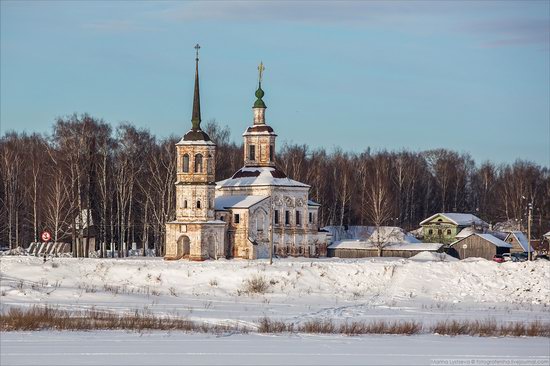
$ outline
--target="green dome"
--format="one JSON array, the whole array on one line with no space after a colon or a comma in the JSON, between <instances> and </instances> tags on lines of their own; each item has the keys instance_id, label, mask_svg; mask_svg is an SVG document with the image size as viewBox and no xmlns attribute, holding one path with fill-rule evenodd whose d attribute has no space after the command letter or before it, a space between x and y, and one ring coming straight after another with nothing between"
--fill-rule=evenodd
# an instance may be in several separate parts
<instances>
[{"instance_id":1,"label":"green dome","mask_svg":"<svg viewBox=\"0 0 550 366\"><path fill-rule=\"evenodd\" d=\"M265 94L261 87L261 83L260 83L257 90L256 89L255 95L257 98L257 99L254 104L254 108L267 108L263 100L262 99Z\"/></svg>"},{"instance_id":2,"label":"green dome","mask_svg":"<svg viewBox=\"0 0 550 366\"><path fill-rule=\"evenodd\" d=\"M264 92L261 88L261 86L259 86L259 87L255 93L255 96L260 99L264 96L265 93Z\"/></svg>"}]
</instances>

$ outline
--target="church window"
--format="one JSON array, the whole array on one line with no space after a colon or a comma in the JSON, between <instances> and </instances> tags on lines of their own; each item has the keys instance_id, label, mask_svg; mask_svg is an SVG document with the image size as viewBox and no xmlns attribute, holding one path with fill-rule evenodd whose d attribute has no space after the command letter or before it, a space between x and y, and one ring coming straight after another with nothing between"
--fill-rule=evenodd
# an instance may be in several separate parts
<instances>
[{"instance_id":1,"label":"church window","mask_svg":"<svg viewBox=\"0 0 550 366\"><path fill-rule=\"evenodd\" d=\"M201 203L199 199L197 202L197 208L200 209L201 207Z\"/></svg>"},{"instance_id":2,"label":"church window","mask_svg":"<svg viewBox=\"0 0 550 366\"><path fill-rule=\"evenodd\" d=\"M249 145L249 160L253 161L257 160L255 158L255 145Z\"/></svg>"},{"instance_id":3,"label":"church window","mask_svg":"<svg viewBox=\"0 0 550 366\"><path fill-rule=\"evenodd\" d=\"M429 229L428 232L429 235L432 235L433 234L433 230L431 229Z\"/></svg>"},{"instance_id":4,"label":"church window","mask_svg":"<svg viewBox=\"0 0 550 366\"><path fill-rule=\"evenodd\" d=\"M190 155L187 154L183 155L183 172L187 173L188 171L189 173L189 156Z\"/></svg>"},{"instance_id":5,"label":"church window","mask_svg":"<svg viewBox=\"0 0 550 366\"><path fill-rule=\"evenodd\" d=\"M438 229L438 235L441 236L442 234L442 230L440 229Z\"/></svg>"},{"instance_id":6,"label":"church window","mask_svg":"<svg viewBox=\"0 0 550 366\"><path fill-rule=\"evenodd\" d=\"M300 211L297 210L296 213L296 225L301 225L301 215Z\"/></svg>"},{"instance_id":7,"label":"church window","mask_svg":"<svg viewBox=\"0 0 550 366\"><path fill-rule=\"evenodd\" d=\"M264 225L264 216L261 214L259 214L256 218L256 231L263 231Z\"/></svg>"},{"instance_id":8,"label":"church window","mask_svg":"<svg viewBox=\"0 0 550 366\"><path fill-rule=\"evenodd\" d=\"M290 211L286 210L288 211L285 211L285 225L290 225Z\"/></svg>"},{"instance_id":9,"label":"church window","mask_svg":"<svg viewBox=\"0 0 550 366\"><path fill-rule=\"evenodd\" d=\"M274 210L274 222L277 226L279 223L279 210Z\"/></svg>"},{"instance_id":10,"label":"church window","mask_svg":"<svg viewBox=\"0 0 550 366\"><path fill-rule=\"evenodd\" d=\"M194 169L195 173L202 173L203 169L203 158L202 154L196 154L195 157L195 164Z\"/></svg>"},{"instance_id":11,"label":"church window","mask_svg":"<svg viewBox=\"0 0 550 366\"><path fill-rule=\"evenodd\" d=\"M234 221L237 225L240 221L240 216L239 214L235 214L234 217Z\"/></svg>"},{"instance_id":12,"label":"church window","mask_svg":"<svg viewBox=\"0 0 550 366\"><path fill-rule=\"evenodd\" d=\"M187 208L188 207L188 203L187 200L184 200L183 208Z\"/></svg>"},{"instance_id":13,"label":"church window","mask_svg":"<svg viewBox=\"0 0 550 366\"><path fill-rule=\"evenodd\" d=\"M212 174L212 157L210 154L207 159L207 172L208 174Z\"/></svg>"},{"instance_id":14,"label":"church window","mask_svg":"<svg viewBox=\"0 0 550 366\"><path fill-rule=\"evenodd\" d=\"M313 214L311 211L309 214L309 222L310 224L313 223Z\"/></svg>"},{"instance_id":15,"label":"church window","mask_svg":"<svg viewBox=\"0 0 550 366\"><path fill-rule=\"evenodd\" d=\"M451 229L447 229L447 235L451 235Z\"/></svg>"},{"instance_id":16,"label":"church window","mask_svg":"<svg viewBox=\"0 0 550 366\"><path fill-rule=\"evenodd\" d=\"M269 152L269 157L270 161L274 161L274 145L270 145Z\"/></svg>"}]
</instances>

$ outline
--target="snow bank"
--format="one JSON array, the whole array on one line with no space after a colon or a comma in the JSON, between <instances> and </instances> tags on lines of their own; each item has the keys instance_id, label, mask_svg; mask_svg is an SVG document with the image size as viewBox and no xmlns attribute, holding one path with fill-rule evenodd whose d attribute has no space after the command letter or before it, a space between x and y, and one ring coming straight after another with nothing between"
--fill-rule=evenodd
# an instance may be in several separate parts
<instances>
[{"instance_id":1,"label":"snow bank","mask_svg":"<svg viewBox=\"0 0 550 366\"><path fill-rule=\"evenodd\" d=\"M443 261L429 253L420 253L413 259L372 258L360 259L276 259L271 267L265 260L224 260L199 262L167 261L157 258L98 259L90 258L55 258L43 263L43 259L30 256L1 256L0 277L0 310L13 306L52 305L67 309L88 309L92 307L120 312L131 312L144 309L159 314L177 314L193 320L224 324L254 324L263 316L294 322L299 322L314 318L369 320L374 318L409 319L430 321L452 317L485 319L491 317L509 320L521 320L547 316L550 305L550 262L546 261L496 263L479 259L452 261L445 256ZM253 278L259 278L267 284L265 293L252 294L246 291L246 283Z\"/></svg>"},{"instance_id":2,"label":"snow bank","mask_svg":"<svg viewBox=\"0 0 550 366\"><path fill-rule=\"evenodd\" d=\"M425 262L432 261L447 261L445 262L454 261L458 261L458 259L451 256L445 253L436 253L424 251L410 258L409 259L409 260Z\"/></svg>"}]
</instances>

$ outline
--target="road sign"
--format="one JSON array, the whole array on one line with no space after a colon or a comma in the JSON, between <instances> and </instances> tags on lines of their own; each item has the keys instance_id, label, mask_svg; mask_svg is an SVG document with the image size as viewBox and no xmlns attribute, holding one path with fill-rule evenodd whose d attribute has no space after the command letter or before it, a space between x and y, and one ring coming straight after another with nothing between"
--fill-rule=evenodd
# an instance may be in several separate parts
<instances>
[{"instance_id":1,"label":"road sign","mask_svg":"<svg viewBox=\"0 0 550 366\"><path fill-rule=\"evenodd\" d=\"M51 233L46 230L44 230L41 234L40 236L43 242L49 242L51 239Z\"/></svg>"}]
</instances>

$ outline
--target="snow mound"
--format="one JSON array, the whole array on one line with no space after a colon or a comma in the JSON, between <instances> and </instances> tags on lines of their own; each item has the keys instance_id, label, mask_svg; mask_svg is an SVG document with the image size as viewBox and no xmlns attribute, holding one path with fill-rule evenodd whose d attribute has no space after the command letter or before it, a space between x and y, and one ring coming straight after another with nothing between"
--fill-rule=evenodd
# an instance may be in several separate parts
<instances>
[{"instance_id":1,"label":"snow mound","mask_svg":"<svg viewBox=\"0 0 550 366\"><path fill-rule=\"evenodd\" d=\"M445 253L438 253L424 251L408 259L415 261L425 262L432 261L441 261L445 262L458 261L458 259L451 256Z\"/></svg>"},{"instance_id":2,"label":"snow mound","mask_svg":"<svg viewBox=\"0 0 550 366\"><path fill-rule=\"evenodd\" d=\"M16 247L16 248L5 251L0 252L0 256L11 256L28 255L27 251L21 247Z\"/></svg>"}]
</instances>

